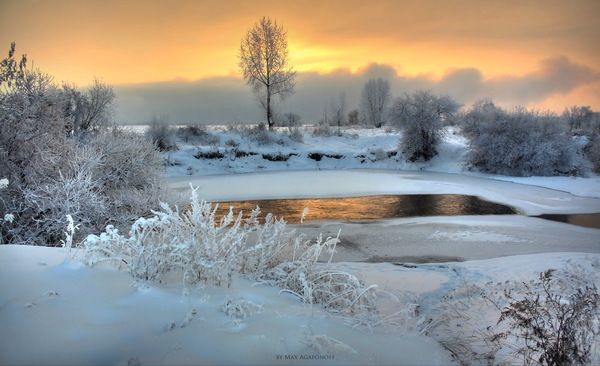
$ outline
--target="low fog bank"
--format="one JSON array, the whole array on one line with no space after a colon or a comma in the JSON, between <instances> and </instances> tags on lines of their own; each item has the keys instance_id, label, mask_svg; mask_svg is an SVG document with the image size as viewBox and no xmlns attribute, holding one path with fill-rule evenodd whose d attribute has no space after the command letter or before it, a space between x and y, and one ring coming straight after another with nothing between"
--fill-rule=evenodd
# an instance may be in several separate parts
<instances>
[{"instance_id":1,"label":"low fog bank","mask_svg":"<svg viewBox=\"0 0 600 366\"><path fill-rule=\"evenodd\" d=\"M277 106L277 114L294 113L299 114L305 123L313 123L323 119L325 110L330 103L344 93L348 112L359 107L360 94L365 82L373 78L382 78L390 82L393 96L420 89L430 90L437 94L447 94L468 106L480 98L491 98L499 105L510 107L518 105L529 106L559 95L565 95L600 80L600 73L585 65L575 63L563 55L540 60L538 69L522 76L509 75L487 79L481 70L474 68L460 68L450 69L439 80L430 75L403 75L391 65L373 63L356 72L345 69L338 69L328 73L302 72L298 75L295 95ZM151 120L154 115L167 116L172 123L189 124L258 123L264 120L263 114L249 87L237 76L220 76L196 80L180 79L162 82L121 85L114 86L119 102L117 113L119 120L126 124L143 124Z\"/></svg>"}]
</instances>

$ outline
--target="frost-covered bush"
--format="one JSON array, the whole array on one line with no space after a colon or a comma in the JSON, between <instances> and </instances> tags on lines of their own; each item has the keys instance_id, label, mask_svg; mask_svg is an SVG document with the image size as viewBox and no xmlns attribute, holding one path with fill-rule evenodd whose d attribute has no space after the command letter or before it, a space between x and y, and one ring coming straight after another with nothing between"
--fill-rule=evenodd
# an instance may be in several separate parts
<instances>
[{"instance_id":1,"label":"frost-covered bush","mask_svg":"<svg viewBox=\"0 0 600 366\"><path fill-rule=\"evenodd\" d=\"M465 114L463 124L463 132L469 140L470 146L468 161L472 166L484 172L516 176L529 176L576 175L583 174L585 170L583 163L578 157L576 148L563 126L553 115L539 113L518 108L513 111L508 112L487 101L480 101L473 106L470 111Z\"/></svg>"},{"instance_id":2,"label":"frost-covered bush","mask_svg":"<svg viewBox=\"0 0 600 366\"><path fill-rule=\"evenodd\" d=\"M26 71L26 81L0 95L0 151L2 158L0 162L0 172L10 180L9 190L38 183L48 178L58 178L59 170L63 168L67 162L65 145L67 139L63 111L66 102L62 93L52 82L52 78L45 74Z\"/></svg>"},{"instance_id":3,"label":"frost-covered bush","mask_svg":"<svg viewBox=\"0 0 600 366\"><path fill-rule=\"evenodd\" d=\"M277 139L276 135L273 131L269 131L265 125L265 124L261 123L254 127L249 128L245 129L243 135L249 140L254 142L259 145L271 145L277 143L279 143L280 139Z\"/></svg>"},{"instance_id":4,"label":"frost-covered bush","mask_svg":"<svg viewBox=\"0 0 600 366\"><path fill-rule=\"evenodd\" d=\"M99 129L100 119L106 118L106 104L95 105L96 113L81 116L78 104L73 104L73 88L59 88L50 76L38 70L9 70L3 66L0 82L6 83L0 91L0 172L10 183L6 189L0 190L0 212L12 213L12 220L1 225L2 242L16 244L58 245L63 238L68 216L72 217L79 229L76 234L78 240L91 232L97 232L110 223L121 226L157 207L159 202L167 200L162 189L162 158L152 145L139 136L114 129ZM105 101L112 102L112 89L97 85L90 93L90 98L101 98L104 89ZM75 129L84 117L91 121L86 127L79 127L79 134ZM12 64L5 59L1 65ZM84 131L87 127L93 131Z\"/></svg>"},{"instance_id":5,"label":"frost-covered bush","mask_svg":"<svg viewBox=\"0 0 600 366\"><path fill-rule=\"evenodd\" d=\"M358 317L360 322L368 323L376 321L376 286L366 287L358 278L351 274L328 270L316 262L326 250L332 256L338 238L318 239L312 242L296 231L286 231L284 220L275 220L271 214L267 215L263 224L258 221L259 209L254 210L248 219L242 221L242 213L234 215L233 210L219 220L216 216L216 208L204 201L200 201L193 189L191 205L188 210L180 212L163 205L161 211L153 211L154 217L138 219L125 236L112 226L108 226L105 232L99 235L90 235L83 244L87 254L87 264L94 265L100 262L109 262L126 267L135 278L154 281L166 281L168 272L181 275L184 283L223 286L231 285L235 272L258 282L282 287L286 291L296 295L308 304L319 304L344 316Z\"/></svg>"},{"instance_id":6,"label":"frost-covered bush","mask_svg":"<svg viewBox=\"0 0 600 366\"><path fill-rule=\"evenodd\" d=\"M25 243L37 245L57 245L62 240L67 222L66 216L70 214L79 226L75 240L80 240L91 233L100 231L109 223L119 227L126 227L136 218L149 213L151 209L159 207L159 202L170 200L163 185L162 166L162 158L152 145L141 136L116 130L97 133L85 146L67 139L62 152L66 161L56 176L48 175L17 187L3 199L6 211L15 213L15 220L9 225L3 225L5 241L12 243Z\"/></svg>"},{"instance_id":7,"label":"frost-covered bush","mask_svg":"<svg viewBox=\"0 0 600 366\"><path fill-rule=\"evenodd\" d=\"M163 158L153 145L137 134L118 129L114 129L97 135L86 147L87 154L82 154L78 161L78 166L86 167L90 170L94 180L99 186L107 201L110 209L111 221L118 226L130 223L138 217L142 216L159 207L160 202L169 200L165 187L163 174L164 164Z\"/></svg>"},{"instance_id":8,"label":"frost-covered bush","mask_svg":"<svg viewBox=\"0 0 600 366\"><path fill-rule=\"evenodd\" d=\"M600 296L597 289L599 262L590 261L590 267L569 262L565 267L540 273L538 278L481 283L473 283L463 278L464 284L446 294L428 316L430 321L421 322L422 331L435 339L447 349L460 364L596 364L600 359L600 323L599 318Z\"/></svg>"},{"instance_id":9,"label":"frost-covered bush","mask_svg":"<svg viewBox=\"0 0 600 366\"><path fill-rule=\"evenodd\" d=\"M107 222L108 214L108 203L98 186L96 185L90 172L77 169L73 169L58 178L33 187L23 188L22 193L22 209L19 213L20 225L13 226L9 232L13 242L25 243L37 245L59 244L64 237L65 229L68 225L68 216L75 219L81 229L77 234L78 238L97 230Z\"/></svg>"},{"instance_id":10,"label":"frost-covered bush","mask_svg":"<svg viewBox=\"0 0 600 366\"><path fill-rule=\"evenodd\" d=\"M243 319L248 318L256 313L260 312L263 306L241 297L237 297L232 299L228 299L223 305L222 310L231 320L235 322L239 322Z\"/></svg>"},{"instance_id":11,"label":"frost-covered bush","mask_svg":"<svg viewBox=\"0 0 600 366\"><path fill-rule=\"evenodd\" d=\"M8 224L2 225L2 241L9 243L22 243L30 240L38 244L49 238L54 238L56 232L62 232L65 228L55 230L57 225L52 225L52 233L44 231L50 222L66 224L64 213L58 208L67 206L78 198L70 197L64 202L49 203L49 200L64 199L67 192L60 187L71 186L76 176L70 174L69 158L73 150L73 145L68 141L64 111L67 105L65 97L58 87L54 85L50 76L39 71L23 70L19 80L12 80L11 87L3 89L0 95L0 173L10 182L7 188L0 192L0 211L13 214L13 220ZM44 233L40 238L36 233Z\"/></svg>"},{"instance_id":12,"label":"frost-covered bush","mask_svg":"<svg viewBox=\"0 0 600 366\"><path fill-rule=\"evenodd\" d=\"M303 143L304 141L304 134L300 129L299 127L290 127L288 131L288 135L291 140L297 143Z\"/></svg>"},{"instance_id":13,"label":"frost-covered bush","mask_svg":"<svg viewBox=\"0 0 600 366\"><path fill-rule=\"evenodd\" d=\"M406 154L408 161L427 161L437 155L437 148L441 140L443 131L443 120L451 117L461 107L458 103L448 96L434 96L430 92L422 91L417 91L411 95L409 93L395 99L391 107L389 116L391 123L402 131L402 135L400 143L402 151Z\"/></svg>"},{"instance_id":14,"label":"frost-covered bush","mask_svg":"<svg viewBox=\"0 0 600 366\"><path fill-rule=\"evenodd\" d=\"M386 159L387 157L388 159L388 154L384 149L379 147L380 148L376 148L370 149L369 153L373 156L372 159L372 161L381 161Z\"/></svg>"},{"instance_id":15,"label":"frost-covered bush","mask_svg":"<svg viewBox=\"0 0 600 366\"><path fill-rule=\"evenodd\" d=\"M168 124L168 120L163 117L159 117L155 116L152 120L149 127L145 132L146 137L156 146L158 150L163 151L169 151L178 149L177 145L175 141L175 129Z\"/></svg>"},{"instance_id":16,"label":"frost-covered bush","mask_svg":"<svg viewBox=\"0 0 600 366\"><path fill-rule=\"evenodd\" d=\"M219 136L209 132L206 130L206 126L200 125L189 125L177 129L177 136L185 142L208 146L218 146L220 143L220 138Z\"/></svg>"},{"instance_id":17,"label":"frost-covered bush","mask_svg":"<svg viewBox=\"0 0 600 366\"><path fill-rule=\"evenodd\" d=\"M560 279L555 278L554 270L548 270L540 273L539 280L524 284L526 294L513 294L509 291L505 292L505 296L511 301L502 310L499 322L507 321L511 329L498 336L513 338L523 342L522 346L517 346L515 350L516 354L523 357L525 363L535 362L540 364L555 365L582 365L592 362L592 347L594 340L600 333L600 295L595 285L576 288L573 292L564 286Z\"/></svg>"},{"instance_id":18,"label":"frost-covered bush","mask_svg":"<svg viewBox=\"0 0 600 366\"><path fill-rule=\"evenodd\" d=\"M323 121L322 121L317 124L315 124L312 131L312 135L316 137L329 137L333 136L337 134L337 130L335 130L327 123Z\"/></svg>"},{"instance_id":19,"label":"frost-covered bush","mask_svg":"<svg viewBox=\"0 0 600 366\"><path fill-rule=\"evenodd\" d=\"M83 244L90 258L88 264L94 265L99 262L108 261L126 266L133 277L140 279L160 282L165 280L165 275L172 271L182 271L184 283L204 283L209 285L228 286L231 282L231 277L236 268L239 250L249 228L242 225L241 217L234 218L232 211L217 224L215 222L215 211L210 204L193 198L190 210L181 213L171 210L167 205L163 205L163 211L154 211L154 216L150 218L140 218L131 226L128 235L122 235L112 226L108 226L105 232L98 236L89 236Z\"/></svg>"}]
</instances>

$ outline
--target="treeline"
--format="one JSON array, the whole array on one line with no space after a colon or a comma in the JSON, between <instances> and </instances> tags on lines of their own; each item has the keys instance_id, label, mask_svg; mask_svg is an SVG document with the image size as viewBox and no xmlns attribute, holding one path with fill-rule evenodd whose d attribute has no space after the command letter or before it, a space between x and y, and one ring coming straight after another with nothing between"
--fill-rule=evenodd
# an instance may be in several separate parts
<instances>
[{"instance_id":1,"label":"treeline","mask_svg":"<svg viewBox=\"0 0 600 366\"><path fill-rule=\"evenodd\" d=\"M471 144L467 163L472 167L485 172L515 176L550 175L585 175L592 171L600 174L600 112L595 112L588 106L570 106L561 115L547 111L528 110L522 107L507 110L495 105L491 99L481 99L468 108L448 95L436 95L429 91L420 90L393 98L389 82L380 78L367 81L362 89L360 107L346 113L346 100L343 92L325 108L323 117L315 128L324 134L331 133L331 127L354 126L400 130L403 134L398 146L408 161L427 161L436 156L445 126L455 125L460 127ZM287 113L277 120L281 126L299 126L301 119L299 115Z\"/></svg>"}]
</instances>

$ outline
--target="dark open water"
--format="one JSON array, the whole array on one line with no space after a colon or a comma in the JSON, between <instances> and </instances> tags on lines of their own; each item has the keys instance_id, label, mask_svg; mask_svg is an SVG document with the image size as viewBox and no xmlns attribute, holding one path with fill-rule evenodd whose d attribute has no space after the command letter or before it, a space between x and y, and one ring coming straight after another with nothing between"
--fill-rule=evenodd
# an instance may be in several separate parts
<instances>
[{"instance_id":1,"label":"dark open water","mask_svg":"<svg viewBox=\"0 0 600 366\"><path fill-rule=\"evenodd\" d=\"M253 209L259 206L263 217L269 212L279 218L283 217L290 224L299 223L305 207L310 209L303 222L320 221L347 221L370 220L428 216L487 215L508 215L517 213L512 207L484 200L475 196L452 194L427 195L384 195L342 198L281 199L255 200L220 202L217 217L228 213L230 205L234 207L234 212L243 211L246 218ZM600 228L600 214L579 214L575 215L540 215L541 218L589 227Z\"/></svg>"}]
</instances>

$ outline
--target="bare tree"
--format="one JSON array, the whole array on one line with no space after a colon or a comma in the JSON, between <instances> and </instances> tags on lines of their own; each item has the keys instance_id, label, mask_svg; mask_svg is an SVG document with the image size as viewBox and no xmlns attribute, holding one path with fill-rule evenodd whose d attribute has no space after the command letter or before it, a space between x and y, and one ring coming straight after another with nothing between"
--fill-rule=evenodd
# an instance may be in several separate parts
<instances>
[{"instance_id":1,"label":"bare tree","mask_svg":"<svg viewBox=\"0 0 600 366\"><path fill-rule=\"evenodd\" d=\"M563 113L563 118L566 122L569 128L569 133L571 134L575 131L579 130L584 129L589 125L591 120L593 116L593 112L589 106L579 106L575 105L565 109Z\"/></svg>"},{"instance_id":2,"label":"bare tree","mask_svg":"<svg viewBox=\"0 0 600 366\"><path fill-rule=\"evenodd\" d=\"M287 34L281 25L267 17L262 17L247 33L242 40L238 56L239 60L239 66L247 85L251 85L256 96L261 105L265 110L269 129L273 128L273 97L278 95L282 100L294 93L296 73L289 64L287 41Z\"/></svg>"},{"instance_id":3,"label":"bare tree","mask_svg":"<svg viewBox=\"0 0 600 366\"><path fill-rule=\"evenodd\" d=\"M333 124L337 125L338 129L338 136L341 132L341 126L345 124L346 100L345 93L341 92L339 95L338 99L333 99L331 102L331 108L333 116Z\"/></svg>"},{"instance_id":4,"label":"bare tree","mask_svg":"<svg viewBox=\"0 0 600 366\"><path fill-rule=\"evenodd\" d=\"M72 121L66 129L70 131L88 131L110 126L112 117L115 97L112 86L106 84L95 77L92 87L91 85L87 91L79 91L77 87L66 84L63 85L63 91L66 95L69 101L64 115Z\"/></svg>"},{"instance_id":5,"label":"bare tree","mask_svg":"<svg viewBox=\"0 0 600 366\"><path fill-rule=\"evenodd\" d=\"M379 78L377 79L371 79L365 83L361 97L361 102L362 112L365 117L367 123L372 125L378 128L382 126L384 122L384 112L391 99L390 85L388 81Z\"/></svg>"},{"instance_id":6,"label":"bare tree","mask_svg":"<svg viewBox=\"0 0 600 366\"><path fill-rule=\"evenodd\" d=\"M112 108L115 97L112 87L95 78L94 83L87 92L86 98L84 100L83 116L78 127L84 130L95 129L109 124L110 119L112 112Z\"/></svg>"}]
</instances>

